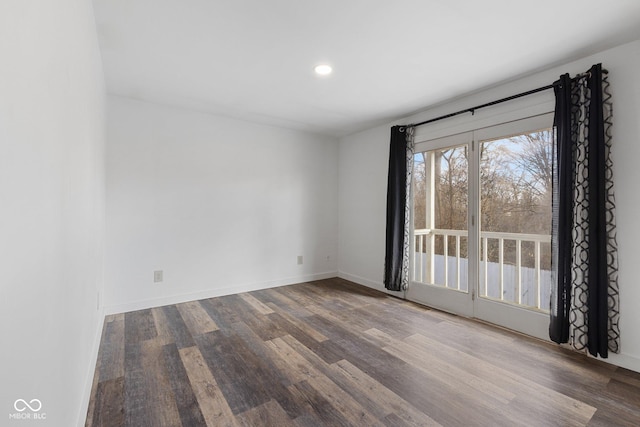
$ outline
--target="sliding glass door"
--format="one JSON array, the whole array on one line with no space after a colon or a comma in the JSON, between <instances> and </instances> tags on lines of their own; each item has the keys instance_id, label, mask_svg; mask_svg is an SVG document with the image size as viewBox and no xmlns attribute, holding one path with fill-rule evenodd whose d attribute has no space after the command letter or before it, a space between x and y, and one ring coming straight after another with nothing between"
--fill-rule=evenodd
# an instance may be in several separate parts
<instances>
[{"instance_id":1,"label":"sliding glass door","mask_svg":"<svg viewBox=\"0 0 640 427\"><path fill-rule=\"evenodd\" d=\"M553 151L553 135L550 115L544 115L417 144L414 160L413 201L413 251L412 283L407 297L451 312L481 319L542 338L547 338L551 256L550 246Z\"/></svg>"}]
</instances>

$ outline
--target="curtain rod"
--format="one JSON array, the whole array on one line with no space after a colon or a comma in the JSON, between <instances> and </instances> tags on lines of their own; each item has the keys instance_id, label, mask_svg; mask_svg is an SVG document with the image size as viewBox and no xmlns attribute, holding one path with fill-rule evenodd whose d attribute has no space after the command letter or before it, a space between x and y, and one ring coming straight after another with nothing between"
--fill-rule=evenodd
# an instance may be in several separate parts
<instances>
[{"instance_id":1,"label":"curtain rod","mask_svg":"<svg viewBox=\"0 0 640 427\"><path fill-rule=\"evenodd\" d=\"M448 114L414 124L406 125L406 127L415 127L427 124L466 113L470 113L474 114L476 110L498 104L530 95L550 89L554 88L554 84L541 87L504 98L494 101ZM576 80L589 74L585 73L576 75L572 80ZM602 73L604 74L608 74L607 70L603 68Z\"/></svg>"},{"instance_id":2,"label":"curtain rod","mask_svg":"<svg viewBox=\"0 0 640 427\"><path fill-rule=\"evenodd\" d=\"M530 95L550 89L554 87L553 84L538 88L504 98L494 101L448 114L438 117L420 122L415 124L407 125L407 127L415 127L427 124L466 113L470 113L474 114L476 110L505 102L526 96Z\"/></svg>"}]
</instances>

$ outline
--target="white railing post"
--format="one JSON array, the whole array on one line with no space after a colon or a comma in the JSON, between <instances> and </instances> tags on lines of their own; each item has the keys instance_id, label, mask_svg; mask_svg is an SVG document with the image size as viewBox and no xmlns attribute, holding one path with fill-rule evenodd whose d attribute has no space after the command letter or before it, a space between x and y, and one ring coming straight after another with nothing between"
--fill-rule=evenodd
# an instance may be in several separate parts
<instances>
[{"instance_id":1,"label":"white railing post","mask_svg":"<svg viewBox=\"0 0 640 427\"><path fill-rule=\"evenodd\" d=\"M484 265L484 292L483 296L488 296L488 267L489 263L488 258L488 238L484 237L482 238L483 246L483 256L485 264Z\"/></svg>"},{"instance_id":2,"label":"white railing post","mask_svg":"<svg viewBox=\"0 0 640 427\"><path fill-rule=\"evenodd\" d=\"M540 309L541 307L541 257L540 250L541 242L536 240L535 245L535 286L534 284L535 290L535 304L536 308Z\"/></svg>"},{"instance_id":3,"label":"white railing post","mask_svg":"<svg viewBox=\"0 0 640 427\"><path fill-rule=\"evenodd\" d=\"M456 287L459 291L461 289L460 278L460 240L461 240L459 235L456 235Z\"/></svg>"},{"instance_id":4,"label":"white railing post","mask_svg":"<svg viewBox=\"0 0 640 427\"><path fill-rule=\"evenodd\" d=\"M443 234L443 244L444 266L444 283L445 287L449 287L448 284L448 234L444 233L446 234Z\"/></svg>"},{"instance_id":5,"label":"white railing post","mask_svg":"<svg viewBox=\"0 0 640 427\"><path fill-rule=\"evenodd\" d=\"M521 242L522 242L519 238L516 242L516 275L517 273L516 280L516 302L521 305L522 302L522 281L521 258Z\"/></svg>"},{"instance_id":6,"label":"white railing post","mask_svg":"<svg viewBox=\"0 0 640 427\"><path fill-rule=\"evenodd\" d=\"M504 268L503 270L504 264L504 240L501 236L499 239L499 284L500 296L500 300L504 300Z\"/></svg>"},{"instance_id":7,"label":"white railing post","mask_svg":"<svg viewBox=\"0 0 640 427\"><path fill-rule=\"evenodd\" d=\"M429 258L430 256L429 262L428 279L430 284L434 284L435 272L435 234L433 230L429 230Z\"/></svg>"},{"instance_id":8,"label":"white railing post","mask_svg":"<svg viewBox=\"0 0 640 427\"><path fill-rule=\"evenodd\" d=\"M420 260L419 264L420 270L420 282L422 282L424 277L424 255L423 251L424 245L424 236L420 234L419 238L419 242Z\"/></svg>"}]
</instances>

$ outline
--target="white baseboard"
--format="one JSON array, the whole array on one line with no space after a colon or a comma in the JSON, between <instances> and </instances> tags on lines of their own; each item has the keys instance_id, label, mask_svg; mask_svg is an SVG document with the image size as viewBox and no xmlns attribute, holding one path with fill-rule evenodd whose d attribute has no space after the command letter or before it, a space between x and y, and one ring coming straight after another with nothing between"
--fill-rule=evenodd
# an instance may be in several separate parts
<instances>
[{"instance_id":1,"label":"white baseboard","mask_svg":"<svg viewBox=\"0 0 640 427\"><path fill-rule=\"evenodd\" d=\"M105 314L104 307L101 307L98 312L98 319L91 351L91 356L85 383L84 391L77 419L77 427L84 427L86 422L87 412L89 405L97 361L102 335L104 324Z\"/></svg>"},{"instance_id":2,"label":"white baseboard","mask_svg":"<svg viewBox=\"0 0 640 427\"><path fill-rule=\"evenodd\" d=\"M377 282L355 275L342 271L338 271L338 277L342 278L361 285L381 291L386 291L382 283L383 282Z\"/></svg>"},{"instance_id":3,"label":"white baseboard","mask_svg":"<svg viewBox=\"0 0 640 427\"><path fill-rule=\"evenodd\" d=\"M331 278L338 276L338 271L332 271L330 272L318 273L309 275L293 277L262 282L244 284L223 288L210 289L198 292L184 294L180 294L164 297L112 305L105 307L105 315L115 314L186 302L197 300L241 293L306 282Z\"/></svg>"},{"instance_id":4,"label":"white baseboard","mask_svg":"<svg viewBox=\"0 0 640 427\"><path fill-rule=\"evenodd\" d=\"M609 358L605 359L598 358L598 359L608 363L640 373L640 358L630 355L623 353L618 354L614 354L610 353Z\"/></svg>"},{"instance_id":5,"label":"white baseboard","mask_svg":"<svg viewBox=\"0 0 640 427\"><path fill-rule=\"evenodd\" d=\"M359 276L348 273L343 271L339 271L337 276L344 279L373 289L395 296L402 297L402 292L396 292L390 291L385 288L383 283L375 281Z\"/></svg>"}]
</instances>

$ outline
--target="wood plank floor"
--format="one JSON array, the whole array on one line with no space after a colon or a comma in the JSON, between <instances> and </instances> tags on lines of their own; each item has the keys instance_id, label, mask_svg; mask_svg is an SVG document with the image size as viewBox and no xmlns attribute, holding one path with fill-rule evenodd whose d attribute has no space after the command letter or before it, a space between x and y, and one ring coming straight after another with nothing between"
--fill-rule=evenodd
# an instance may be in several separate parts
<instances>
[{"instance_id":1,"label":"wood plank floor","mask_svg":"<svg viewBox=\"0 0 640 427\"><path fill-rule=\"evenodd\" d=\"M534 339L403 301L341 279L331 279L108 316L105 323L86 425L97 426L419 426L640 426L640 375Z\"/></svg>"}]
</instances>

